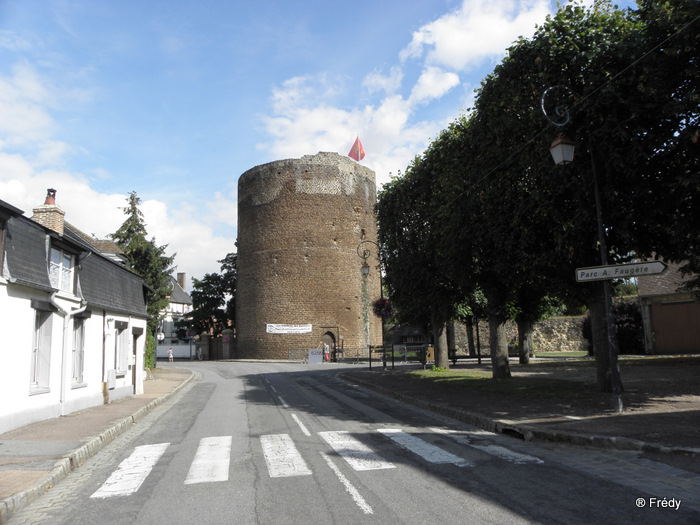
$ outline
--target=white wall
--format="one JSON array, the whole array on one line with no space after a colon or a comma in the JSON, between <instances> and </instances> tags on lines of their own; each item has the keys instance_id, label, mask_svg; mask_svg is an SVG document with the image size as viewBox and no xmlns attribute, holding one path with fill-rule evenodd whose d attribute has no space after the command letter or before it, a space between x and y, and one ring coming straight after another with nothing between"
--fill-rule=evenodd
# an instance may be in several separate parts
<instances>
[{"instance_id":1,"label":"white wall","mask_svg":"<svg viewBox=\"0 0 700 525\"><path fill-rule=\"evenodd\" d=\"M33 422L66 414L104 403L103 386L103 355L106 370L114 369L115 347L115 321L128 322L128 353L132 354L134 338L137 344L135 364L128 366L123 376L117 378L113 389L107 391L107 401L112 401L134 394L133 371L135 366L136 374L136 394L143 393L146 320L102 310L92 310L92 316L85 321L83 382L76 384L72 381L73 364L72 343L74 318L57 313L51 313L51 349L48 380L48 388L33 392L30 387L35 310L31 306L31 300L49 301L49 293L21 286L12 285L0 277L0 370L0 434ZM76 297L67 295L55 295L54 302L66 313L81 307ZM132 328L140 328L144 335L134 336Z\"/></svg>"},{"instance_id":2,"label":"white wall","mask_svg":"<svg viewBox=\"0 0 700 525\"><path fill-rule=\"evenodd\" d=\"M194 340L191 345L185 342L178 344L158 344L157 347L157 351L156 355L158 359L168 359L168 349L173 348L173 357L176 359L190 359L192 355L196 355L196 345Z\"/></svg>"}]
</instances>

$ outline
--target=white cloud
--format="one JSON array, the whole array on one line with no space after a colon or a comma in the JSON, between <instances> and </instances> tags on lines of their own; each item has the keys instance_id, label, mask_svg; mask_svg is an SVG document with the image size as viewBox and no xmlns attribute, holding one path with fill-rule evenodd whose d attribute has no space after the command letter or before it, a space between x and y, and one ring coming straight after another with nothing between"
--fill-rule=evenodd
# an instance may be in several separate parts
<instances>
[{"instance_id":1,"label":"white cloud","mask_svg":"<svg viewBox=\"0 0 700 525\"><path fill-rule=\"evenodd\" d=\"M213 197L208 201L206 206L209 214L209 218L211 221L227 225L228 227L237 228L237 187L227 195L217 191Z\"/></svg>"},{"instance_id":2,"label":"white cloud","mask_svg":"<svg viewBox=\"0 0 700 525\"><path fill-rule=\"evenodd\" d=\"M380 97L363 107L341 108L336 103L337 94L345 91L342 79L331 81L326 75L293 77L273 90L271 114L263 117L263 125L273 142L261 146L277 158L297 157L322 151L335 151L346 155L357 133L361 137L367 155L363 162L377 173L378 186L388 181L390 173L395 175L406 168L415 155L423 151L430 140L461 110L466 110L473 101L473 82L464 84L460 100L462 104L450 117L432 118L433 114L423 111L461 83L461 76L487 59L497 61L519 35L530 36L536 24L543 22L549 11L549 0L464 0L459 8L423 26L413 33L411 42L399 53L397 65L390 67L388 72L375 70L364 77L362 85L368 95ZM413 85L402 87L409 69L415 67L415 61L421 71Z\"/></svg>"},{"instance_id":3,"label":"white cloud","mask_svg":"<svg viewBox=\"0 0 700 525\"><path fill-rule=\"evenodd\" d=\"M459 77L456 73L445 71L438 67L428 66L422 73L412 90L409 100L414 103L423 103L441 97L454 87L459 84Z\"/></svg>"},{"instance_id":4,"label":"white cloud","mask_svg":"<svg viewBox=\"0 0 700 525\"><path fill-rule=\"evenodd\" d=\"M66 155L80 149L57 138L59 128L50 113L58 100L76 100L75 90L57 88L29 64L21 63L13 67L10 75L0 76L0 195L1 199L23 210L26 217L32 217L32 209L44 203L47 188L57 189L56 202L66 213L65 219L80 230L98 238L106 238L123 223L127 195L118 193L108 194L94 190L90 185L89 178L80 173L58 168L65 165ZM235 238L216 236L212 224L223 217L204 216L195 209L155 200L145 200L142 206L149 236L154 237L159 245L168 244L168 254L177 253L175 264L190 277L202 277L204 273L219 272L219 266L216 261L235 249ZM109 178L109 172L97 167L93 172L101 178Z\"/></svg>"},{"instance_id":5,"label":"white cloud","mask_svg":"<svg viewBox=\"0 0 700 525\"><path fill-rule=\"evenodd\" d=\"M404 170L415 154L426 147L429 137L445 126L446 122L429 121L410 122L414 115L415 105L439 97L459 82L456 74L442 71L438 68L428 68L409 99L392 92L403 73L395 66L390 74L392 80L377 74L370 74L363 84L375 91L378 86L388 94L374 105L367 105L360 108L342 109L332 104L335 95L344 90L343 84L333 84L324 76L302 76L289 79L273 91L272 104L272 115L263 117L263 123L267 132L274 140L265 146L276 159L287 158L296 158L321 151L332 151L347 155L357 134L362 141L368 156L361 162L376 172L378 187L389 181L391 175Z\"/></svg>"},{"instance_id":6,"label":"white cloud","mask_svg":"<svg viewBox=\"0 0 700 525\"><path fill-rule=\"evenodd\" d=\"M11 76L0 76L0 132L6 145L18 147L48 139L54 128L54 123L48 112L50 95L34 68L26 64L14 64Z\"/></svg>"},{"instance_id":7,"label":"white cloud","mask_svg":"<svg viewBox=\"0 0 700 525\"><path fill-rule=\"evenodd\" d=\"M161 201L153 200L147 200L142 203L141 209L149 236L155 237L157 245L167 245L166 255L176 254L175 263L178 272L183 272L187 274L187 287L191 290L191 277L201 278L206 273L220 272L220 266L217 261L223 259L227 253L236 251L234 237L216 236L210 224L198 217L198 209L186 205L170 207Z\"/></svg>"},{"instance_id":8,"label":"white cloud","mask_svg":"<svg viewBox=\"0 0 700 525\"><path fill-rule=\"evenodd\" d=\"M32 46L28 40L20 36L15 31L0 30L0 48L7 49L13 51L26 51L30 50Z\"/></svg>"},{"instance_id":9,"label":"white cloud","mask_svg":"<svg viewBox=\"0 0 700 525\"><path fill-rule=\"evenodd\" d=\"M376 70L365 77L362 83L363 87L367 88L370 93L381 91L387 94L393 94L399 90L404 75L400 67L394 65L390 70L388 75L385 75Z\"/></svg>"},{"instance_id":10,"label":"white cloud","mask_svg":"<svg viewBox=\"0 0 700 525\"><path fill-rule=\"evenodd\" d=\"M478 64L485 59L499 58L518 36L528 36L533 34L535 25L543 22L549 11L549 2L544 0L501 0L497 2L486 0L464 0L460 8L429 23L414 32L410 44L400 52L400 60L419 59L425 55L425 62L430 65L440 66L457 71L463 71Z\"/></svg>"}]
</instances>

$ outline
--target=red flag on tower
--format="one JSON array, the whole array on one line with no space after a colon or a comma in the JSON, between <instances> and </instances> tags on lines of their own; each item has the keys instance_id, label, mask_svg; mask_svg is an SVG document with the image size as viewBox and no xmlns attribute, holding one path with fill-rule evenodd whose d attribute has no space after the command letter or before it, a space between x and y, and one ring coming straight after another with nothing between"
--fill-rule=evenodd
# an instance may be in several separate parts
<instances>
[{"instance_id":1,"label":"red flag on tower","mask_svg":"<svg viewBox=\"0 0 700 525\"><path fill-rule=\"evenodd\" d=\"M365 152L361 142L358 135L348 155L348 156L358 162L365 157Z\"/></svg>"}]
</instances>

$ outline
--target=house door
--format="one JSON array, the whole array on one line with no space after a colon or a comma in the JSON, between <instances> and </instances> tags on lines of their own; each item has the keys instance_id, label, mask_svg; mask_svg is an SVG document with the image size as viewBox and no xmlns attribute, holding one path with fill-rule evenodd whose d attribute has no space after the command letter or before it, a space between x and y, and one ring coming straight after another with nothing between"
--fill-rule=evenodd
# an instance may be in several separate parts
<instances>
[{"instance_id":1,"label":"house door","mask_svg":"<svg viewBox=\"0 0 700 525\"><path fill-rule=\"evenodd\" d=\"M694 302L685 302L683 303L664 303L651 305L652 325L654 336L654 348L656 354L700 354L700 303Z\"/></svg>"}]
</instances>

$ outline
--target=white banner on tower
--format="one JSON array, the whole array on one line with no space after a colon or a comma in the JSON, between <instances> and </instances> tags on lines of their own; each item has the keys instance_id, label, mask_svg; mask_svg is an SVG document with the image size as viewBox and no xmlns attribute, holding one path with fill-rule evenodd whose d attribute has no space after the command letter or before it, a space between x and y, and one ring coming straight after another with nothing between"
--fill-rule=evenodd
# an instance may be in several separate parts
<instances>
[{"instance_id":1,"label":"white banner on tower","mask_svg":"<svg viewBox=\"0 0 700 525\"><path fill-rule=\"evenodd\" d=\"M312 332L312 325L310 324L297 325L291 324L266 324L266 332L274 334L295 334L308 333Z\"/></svg>"}]
</instances>

